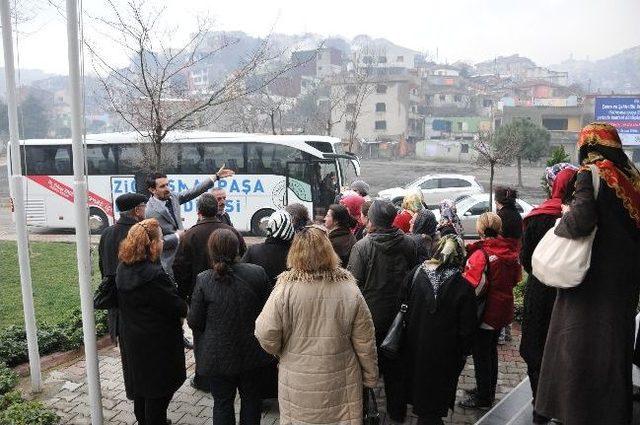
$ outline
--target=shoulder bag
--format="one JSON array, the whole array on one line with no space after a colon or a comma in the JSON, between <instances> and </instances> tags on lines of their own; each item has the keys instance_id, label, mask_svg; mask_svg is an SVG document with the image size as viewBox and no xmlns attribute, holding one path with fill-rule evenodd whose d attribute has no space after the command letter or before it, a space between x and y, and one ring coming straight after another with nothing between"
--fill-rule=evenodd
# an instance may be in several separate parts
<instances>
[{"instance_id":1,"label":"shoulder bag","mask_svg":"<svg viewBox=\"0 0 640 425\"><path fill-rule=\"evenodd\" d=\"M548 286L560 289L566 289L575 287L582 283L590 267L593 241L597 230L597 225L589 235L575 239L564 238L556 235L555 230L561 219L559 218L554 226L545 234L536 247L532 256L532 273L539 281ZM588 166L591 170L594 193L594 199L597 199L600 183L598 168L592 164Z\"/></svg>"},{"instance_id":2,"label":"shoulder bag","mask_svg":"<svg viewBox=\"0 0 640 425\"><path fill-rule=\"evenodd\" d=\"M380 351L384 353L388 358L395 359L400 358L401 345L406 325L404 318L405 314L409 309L406 298L401 305L399 310L390 327L380 347ZM409 285L407 292L407 298L408 298L416 278L422 266L418 266Z\"/></svg>"}]
</instances>

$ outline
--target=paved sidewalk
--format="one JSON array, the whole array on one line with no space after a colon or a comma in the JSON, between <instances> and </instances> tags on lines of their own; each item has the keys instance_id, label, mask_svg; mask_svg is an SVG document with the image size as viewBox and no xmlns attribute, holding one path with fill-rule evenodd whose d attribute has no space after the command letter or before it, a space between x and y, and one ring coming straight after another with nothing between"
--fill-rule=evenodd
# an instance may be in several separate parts
<instances>
[{"instance_id":1,"label":"paved sidewalk","mask_svg":"<svg viewBox=\"0 0 640 425\"><path fill-rule=\"evenodd\" d=\"M90 408L88 404L87 388L84 382L85 372L83 358L45 373L45 390L36 397L57 411L62 418L61 424L90 424ZM132 402L126 399L119 354L117 347L110 347L100 351L100 367L105 424L131 425L136 423L134 415ZM169 408L169 418L176 424L211 424L211 408L213 404L211 395L192 389L187 381L174 396ZM526 366L518 353L520 334L519 327L514 325L512 342L499 348L500 373L498 380L498 398L501 398L519 383L526 374ZM445 423L458 425L474 423L485 413L456 407ZM470 357L459 382L458 399L463 397L463 389L474 388L473 365ZM271 425L278 423L279 418L276 404L269 404L261 423ZM193 355L190 350L187 355L188 376L193 376L194 364ZM384 417L384 394L381 386L378 390L379 402L383 416L382 424L387 422ZM416 425L416 417L410 414L406 423ZM26 379L23 385L27 385Z\"/></svg>"}]
</instances>

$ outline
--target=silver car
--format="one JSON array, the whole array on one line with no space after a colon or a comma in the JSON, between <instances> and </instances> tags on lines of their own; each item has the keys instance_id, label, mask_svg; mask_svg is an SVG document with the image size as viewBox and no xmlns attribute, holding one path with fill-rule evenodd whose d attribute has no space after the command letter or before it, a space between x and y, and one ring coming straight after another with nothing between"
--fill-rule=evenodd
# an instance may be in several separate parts
<instances>
[{"instance_id":1,"label":"silver car","mask_svg":"<svg viewBox=\"0 0 640 425\"><path fill-rule=\"evenodd\" d=\"M478 234L476 230L476 222L479 216L484 213L489 211L489 193L482 193L469 196L462 199L456 202L457 213L461 220L465 238L479 238ZM535 207L520 199L516 199L516 208L523 218ZM440 219L439 209L432 210L438 219ZM496 211L495 204L495 199L494 197L492 211Z\"/></svg>"},{"instance_id":2,"label":"silver car","mask_svg":"<svg viewBox=\"0 0 640 425\"><path fill-rule=\"evenodd\" d=\"M397 187L383 190L379 192L378 196L391 201L398 206L401 204L404 197L407 193L411 193L420 190L423 195L425 204L431 208L436 207L442 200L447 199L455 200L461 197L481 193L484 191L482 187L476 180L474 176L455 174L434 174L420 177L409 183L403 187Z\"/></svg>"}]
</instances>

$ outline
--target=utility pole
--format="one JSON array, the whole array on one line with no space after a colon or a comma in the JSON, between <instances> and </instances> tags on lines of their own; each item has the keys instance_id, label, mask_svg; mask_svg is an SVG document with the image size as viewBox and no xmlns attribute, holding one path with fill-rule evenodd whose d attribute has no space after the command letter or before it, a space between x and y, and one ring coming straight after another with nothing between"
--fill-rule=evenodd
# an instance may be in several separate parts
<instances>
[{"instance_id":1,"label":"utility pole","mask_svg":"<svg viewBox=\"0 0 640 425\"><path fill-rule=\"evenodd\" d=\"M75 227L79 283L85 353L86 376L91 410L91 425L103 425L103 419L102 404L93 302L93 292L91 286L91 268L89 238L87 180L85 173L85 154L83 146L83 112L81 102L82 95L81 86L79 37L78 30L79 22L78 17L77 0L66 0L69 73L69 80L71 99L72 148L74 179L74 197Z\"/></svg>"},{"instance_id":2,"label":"utility pole","mask_svg":"<svg viewBox=\"0 0 640 425\"><path fill-rule=\"evenodd\" d=\"M19 135L13 44L11 17L11 12L9 0L0 0L0 9L2 29L2 37L4 50L5 72L10 140L10 190L13 202L17 241L23 308L29 360L31 388L33 392L39 392L41 388L41 370L34 305L26 223L26 215L24 193L24 178L22 174Z\"/></svg>"}]
</instances>

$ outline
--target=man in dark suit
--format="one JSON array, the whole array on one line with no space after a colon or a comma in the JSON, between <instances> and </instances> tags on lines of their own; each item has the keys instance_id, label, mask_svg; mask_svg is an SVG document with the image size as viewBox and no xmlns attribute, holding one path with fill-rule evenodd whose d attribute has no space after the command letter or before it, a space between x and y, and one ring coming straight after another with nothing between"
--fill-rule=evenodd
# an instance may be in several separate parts
<instances>
[{"instance_id":1,"label":"man in dark suit","mask_svg":"<svg viewBox=\"0 0 640 425\"><path fill-rule=\"evenodd\" d=\"M135 193L128 193L119 196L115 202L120 214L118 221L104 230L101 236L98 249L99 257L99 267L102 278L111 277L115 279L116 270L119 263L118 256L118 252L120 244L126 237L130 228L135 224L145 218L145 213L147 198L143 195ZM109 332L113 343L117 342L117 322L118 318L117 309L108 309Z\"/></svg>"},{"instance_id":2,"label":"man in dark suit","mask_svg":"<svg viewBox=\"0 0 640 425\"><path fill-rule=\"evenodd\" d=\"M234 175L234 171L222 168L213 176L206 179L194 188L178 193L171 192L169 185L169 180L165 174L157 173L149 175L146 181L147 190L152 194L147 203L146 218L154 218L158 220L164 236L164 248L161 257L161 262L168 275L173 276L172 266L180 237L184 231L180 209L180 205L196 198L214 186L214 181Z\"/></svg>"},{"instance_id":3,"label":"man in dark suit","mask_svg":"<svg viewBox=\"0 0 640 425\"><path fill-rule=\"evenodd\" d=\"M189 303L198 273L211 268L207 245L210 235L217 229L228 229L235 233L239 241L239 255L243 256L246 251L246 245L244 239L236 229L222 222L219 217L217 201L213 194L205 193L198 198L197 205L198 222L182 235L173 265L174 278L178 286L178 292Z\"/></svg>"}]
</instances>

